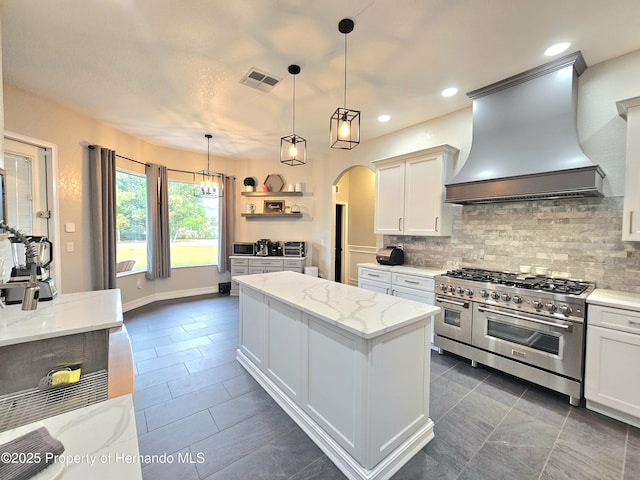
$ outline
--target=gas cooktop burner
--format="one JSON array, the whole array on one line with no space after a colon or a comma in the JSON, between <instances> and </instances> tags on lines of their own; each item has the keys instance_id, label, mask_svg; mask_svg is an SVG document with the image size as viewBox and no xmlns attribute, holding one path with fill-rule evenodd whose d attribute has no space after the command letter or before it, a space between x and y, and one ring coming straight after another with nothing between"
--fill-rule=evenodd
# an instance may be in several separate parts
<instances>
[{"instance_id":1,"label":"gas cooktop burner","mask_svg":"<svg viewBox=\"0 0 640 480\"><path fill-rule=\"evenodd\" d=\"M584 292L592 285L591 283L573 279L548 277L549 276L504 272L470 268L464 268L448 271L445 276L453 278L510 286L553 293L559 293L567 295L580 295Z\"/></svg>"}]
</instances>

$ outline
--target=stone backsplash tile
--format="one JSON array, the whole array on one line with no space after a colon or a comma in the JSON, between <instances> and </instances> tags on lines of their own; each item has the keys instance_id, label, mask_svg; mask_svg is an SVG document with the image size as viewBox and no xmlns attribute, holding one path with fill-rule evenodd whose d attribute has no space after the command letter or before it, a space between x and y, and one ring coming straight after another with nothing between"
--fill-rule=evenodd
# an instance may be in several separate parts
<instances>
[{"instance_id":1,"label":"stone backsplash tile","mask_svg":"<svg viewBox=\"0 0 640 480\"><path fill-rule=\"evenodd\" d=\"M546 200L454 207L452 236L443 238L394 236L385 236L384 245L404 244L405 263L442 268L473 267L499 270L518 271L520 266L547 267L552 274L566 274L573 278L595 281L598 287L636 292L640 293L640 242L625 242L621 241L623 197Z\"/></svg>"}]
</instances>

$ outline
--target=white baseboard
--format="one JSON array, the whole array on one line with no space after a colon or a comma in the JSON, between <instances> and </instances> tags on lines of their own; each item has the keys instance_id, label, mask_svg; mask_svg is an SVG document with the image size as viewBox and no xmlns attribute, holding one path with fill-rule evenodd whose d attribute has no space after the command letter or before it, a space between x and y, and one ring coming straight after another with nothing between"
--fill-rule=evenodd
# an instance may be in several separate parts
<instances>
[{"instance_id":1,"label":"white baseboard","mask_svg":"<svg viewBox=\"0 0 640 480\"><path fill-rule=\"evenodd\" d=\"M206 295L214 293L218 293L218 287L204 287L193 289L157 293L131 301L132 302L123 303L122 307L123 313L161 300L169 300L179 298L184 298L193 296Z\"/></svg>"}]
</instances>

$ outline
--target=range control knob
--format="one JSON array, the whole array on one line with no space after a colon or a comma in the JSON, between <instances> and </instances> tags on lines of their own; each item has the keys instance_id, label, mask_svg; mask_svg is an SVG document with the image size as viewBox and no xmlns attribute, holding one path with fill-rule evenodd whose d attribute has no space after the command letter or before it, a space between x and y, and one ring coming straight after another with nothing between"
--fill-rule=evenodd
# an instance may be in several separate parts
<instances>
[{"instance_id":1,"label":"range control knob","mask_svg":"<svg viewBox=\"0 0 640 480\"><path fill-rule=\"evenodd\" d=\"M516 295L513 298L513 302L517 304L521 304L523 300L522 299L520 296Z\"/></svg>"},{"instance_id":2,"label":"range control knob","mask_svg":"<svg viewBox=\"0 0 640 480\"><path fill-rule=\"evenodd\" d=\"M489 292L487 290L483 289L480 292L480 296L484 298L490 297L489 296Z\"/></svg>"},{"instance_id":3,"label":"range control knob","mask_svg":"<svg viewBox=\"0 0 640 480\"><path fill-rule=\"evenodd\" d=\"M456 292L461 295L464 293L464 289L461 287L457 287Z\"/></svg>"},{"instance_id":4,"label":"range control knob","mask_svg":"<svg viewBox=\"0 0 640 480\"><path fill-rule=\"evenodd\" d=\"M557 309L556 305L552 303L547 303L545 306L546 309L550 312L554 313Z\"/></svg>"},{"instance_id":5,"label":"range control knob","mask_svg":"<svg viewBox=\"0 0 640 480\"><path fill-rule=\"evenodd\" d=\"M499 293L494 291L495 292L491 292L490 297L491 295L491 298L496 300L499 299L500 295Z\"/></svg>"},{"instance_id":6,"label":"range control knob","mask_svg":"<svg viewBox=\"0 0 640 480\"><path fill-rule=\"evenodd\" d=\"M502 294L501 297L502 300L508 302L511 298L508 294L504 293L506 294Z\"/></svg>"},{"instance_id":7,"label":"range control knob","mask_svg":"<svg viewBox=\"0 0 640 480\"><path fill-rule=\"evenodd\" d=\"M466 295L469 296L473 296L474 293L472 289L467 288L465 291Z\"/></svg>"},{"instance_id":8,"label":"range control knob","mask_svg":"<svg viewBox=\"0 0 640 480\"><path fill-rule=\"evenodd\" d=\"M447 287L445 284L441 283L439 286L440 290L445 291L446 291Z\"/></svg>"},{"instance_id":9,"label":"range control knob","mask_svg":"<svg viewBox=\"0 0 640 480\"><path fill-rule=\"evenodd\" d=\"M565 316L569 316L572 312L572 310L570 306L566 305L562 305L560 308L561 313L565 315Z\"/></svg>"},{"instance_id":10,"label":"range control knob","mask_svg":"<svg viewBox=\"0 0 640 480\"><path fill-rule=\"evenodd\" d=\"M450 285L449 287L448 285L448 291L452 293L455 291L455 287Z\"/></svg>"},{"instance_id":11,"label":"range control knob","mask_svg":"<svg viewBox=\"0 0 640 480\"><path fill-rule=\"evenodd\" d=\"M540 309L544 306L543 305L541 301L536 300L532 302L532 305L534 308L539 310Z\"/></svg>"}]
</instances>

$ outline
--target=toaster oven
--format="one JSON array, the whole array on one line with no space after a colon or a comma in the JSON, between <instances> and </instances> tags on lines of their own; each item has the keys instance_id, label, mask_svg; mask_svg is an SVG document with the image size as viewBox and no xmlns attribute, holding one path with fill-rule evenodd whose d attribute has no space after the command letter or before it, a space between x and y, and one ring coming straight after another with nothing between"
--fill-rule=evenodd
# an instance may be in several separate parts
<instances>
[{"instance_id":1,"label":"toaster oven","mask_svg":"<svg viewBox=\"0 0 640 480\"><path fill-rule=\"evenodd\" d=\"M282 251L283 256L296 257L304 257L306 254L306 243L298 241L290 241L286 242L283 242L283 246Z\"/></svg>"}]
</instances>

